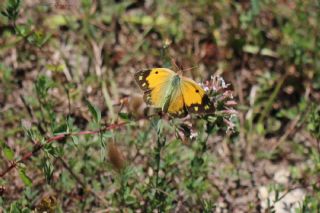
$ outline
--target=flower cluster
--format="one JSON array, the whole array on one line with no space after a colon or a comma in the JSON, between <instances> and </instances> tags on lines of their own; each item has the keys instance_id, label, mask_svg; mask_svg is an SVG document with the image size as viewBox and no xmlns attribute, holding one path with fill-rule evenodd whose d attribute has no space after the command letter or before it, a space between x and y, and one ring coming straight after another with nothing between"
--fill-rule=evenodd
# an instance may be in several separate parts
<instances>
[{"instance_id":1,"label":"flower cluster","mask_svg":"<svg viewBox=\"0 0 320 213\"><path fill-rule=\"evenodd\" d=\"M238 112L232 107L236 106L237 102L234 100L233 93L229 88L231 84L227 84L222 77L218 75L214 75L213 77L212 75L210 80L203 83L201 85L204 89L208 95L212 103L214 103L216 110L215 115L217 116L221 116L227 128L226 132L228 133L235 132L235 123L237 119L237 116Z\"/></svg>"}]
</instances>

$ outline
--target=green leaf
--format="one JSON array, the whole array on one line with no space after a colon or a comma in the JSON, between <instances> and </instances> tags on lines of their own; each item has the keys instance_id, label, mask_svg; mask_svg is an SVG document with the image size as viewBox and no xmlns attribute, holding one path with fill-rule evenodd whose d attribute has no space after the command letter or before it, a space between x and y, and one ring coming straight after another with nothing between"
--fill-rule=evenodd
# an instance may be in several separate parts
<instances>
[{"instance_id":1,"label":"green leaf","mask_svg":"<svg viewBox=\"0 0 320 213\"><path fill-rule=\"evenodd\" d=\"M72 16L68 17L68 18L61 14L55 14L57 15L52 15L46 18L43 23L44 23L44 25L51 28L52 29L57 29L61 26L68 25L68 22L73 22L74 17Z\"/></svg>"},{"instance_id":2,"label":"green leaf","mask_svg":"<svg viewBox=\"0 0 320 213\"><path fill-rule=\"evenodd\" d=\"M27 37L27 41L31 44L35 45L40 48L41 47L50 39L51 35L49 34L45 34L45 33L41 31L37 31L31 34L31 35Z\"/></svg>"},{"instance_id":3,"label":"green leaf","mask_svg":"<svg viewBox=\"0 0 320 213\"><path fill-rule=\"evenodd\" d=\"M55 157L58 157L62 155L63 153L63 148L58 149L60 148L58 147L57 146L57 145L53 143L48 143L50 144L45 144L44 147L44 151L49 154Z\"/></svg>"},{"instance_id":4,"label":"green leaf","mask_svg":"<svg viewBox=\"0 0 320 213\"><path fill-rule=\"evenodd\" d=\"M202 157L195 157L191 162L191 166L196 169L199 169L204 163L204 161Z\"/></svg>"},{"instance_id":5,"label":"green leaf","mask_svg":"<svg viewBox=\"0 0 320 213\"><path fill-rule=\"evenodd\" d=\"M69 132L68 130L68 126L65 122L64 124L62 124L58 126L55 127L53 131L53 134L56 134L54 135L59 134L67 133Z\"/></svg>"},{"instance_id":6,"label":"green leaf","mask_svg":"<svg viewBox=\"0 0 320 213\"><path fill-rule=\"evenodd\" d=\"M9 0L7 3L7 5L5 11L1 11L2 15L6 16L9 20L11 20L15 21L17 18L19 13L19 9L21 1L19 0Z\"/></svg>"},{"instance_id":7,"label":"green leaf","mask_svg":"<svg viewBox=\"0 0 320 213\"><path fill-rule=\"evenodd\" d=\"M64 69L64 65L62 64L57 65L51 64L47 64L46 66L48 70L55 72L62 72Z\"/></svg>"},{"instance_id":8,"label":"green leaf","mask_svg":"<svg viewBox=\"0 0 320 213\"><path fill-rule=\"evenodd\" d=\"M93 105L87 100L86 99L86 103L90 112L92 115L96 123L99 123L101 119L101 113L99 109Z\"/></svg>"},{"instance_id":9,"label":"green leaf","mask_svg":"<svg viewBox=\"0 0 320 213\"><path fill-rule=\"evenodd\" d=\"M8 17L8 15L7 11L1 11L1 14L6 17Z\"/></svg>"},{"instance_id":10,"label":"green leaf","mask_svg":"<svg viewBox=\"0 0 320 213\"><path fill-rule=\"evenodd\" d=\"M32 186L32 182L31 178L30 178L27 176L24 168L20 168L19 171L19 175L24 184L31 187Z\"/></svg>"},{"instance_id":11,"label":"green leaf","mask_svg":"<svg viewBox=\"0 0 320 213\"><path fill-rule=\"evenodd\" d=\"M121 112L118 113L120 114L118 114L120 118L126 121L130 121L131 119L131 118L130 114Z\"/></svg>"},{"instance_id":12,"label":"green leaf","mask_svg":"<svg viewBox=\"0 0 320 213\"><path fill-rule=\"evenodd\" d=\"M251 0L252 11L254 15L258 15L260 11L260 9L259 0Z\"/></svg>"},{"instance_id":13,"label":"green leaf","mask_svg":"<svg viewBox=\"0 0 320 213\"><path fill-rule=\"evenodd\" d=\"M264 56L275 57L275 58L278 57L278 54L274 51L270 49L266 48L259 49L261 48L258 46L247 44L242 47L242 49L243 51L251 54L256 54L260 53L259 54Z\"/></svg>"},{"instance_id":14,"label":"green leaf","mask_svg":"<svg viewBox=\"0 0 320 213\"><path fill-rule=\"evenodd\" d=\"M5 146L3 150L5 158L7 158L9 160L13 160L14 158L14 153L7 145L6 148Z\"/></svg>"},{"instance_id":15,"label":"green leaf","mask_svg":"<svg viewBox=\"0 0 320 213\"><path fill-rule=\"evenodd\" d=\"M30 26L26 25L20 25L16 26L16 31L19 36L26 37L31 31Z\"/></svg>"},{"instance_id":16,"label":"green leaf","mask_svg":"<svg viewBox=\"0 0 320 213\"><path fill-rule=\"evenodd\" d=\"M104 138L102 139L112 138L113 137L113 133L108 131L106 132L104 132L102 136Z\"/></svg>"},{"instance_id":17,"label":"green leaf","mask_svg":"<svg viewBox=\"0 0 320 213\"><path fill-rule=\"evenodd\" d=\"M264 134L265 131L263 123L260 123L256 124L256 131L259 133L257 134L262 134L260 135Z\"/></svg>"},{"instance_id":18,"label":"green leaf","mask_svg":"<svg viewBox=\"0 0 320 213\"><path fill-rule=\"evenodd\" d=\"M163 130L163 123L161 119L159 119L156 124L157 132L158 135L161 135Z\"/></svg>"},{"instance_id":19,"label":"green leaf","mask_svg":"<svg viewBox=\"0 0 320 213\"><path fill-rule=\"evenodd\" d=\"M50 161L49 158L45 158L42 162L42 166L45 177L47 182L49 183L51 182L54 169L53 165Z\"/></svg>"},{"instance_id":20,"label":"green leaf","mask_svg":"<svg viewBox=\"0 0 320 213\"><path fill-rule=\"evenodd\" d=\"M73 135L72 134L71 138L75 146L76 144L76 147L79 143L79 141L78 137L77 137Z\"/></svg>"},{"instance_id":21,"label":"green leaf","mask_svg":"<svg viewBox=\"0 0 320 213\"><path fill-rule=\"evenodd\" d=\"M35 85L37 94L38 94L41 99L45 99L46 98L48 94L48 90L54 86L54 84L51 79L43 75L40 75L37 79Z\"/></svg>"},{"instance_id":22,"label":"green leaf","mask_svg":"<svg viewBox=\"0 0 320 213\"><path fill-rule=\"evenodd\" d=\"M15 159L14 158L14 153L11 149L7 144L4 143L6 142L0 141L0 148L4 149L3 150L3 153L6 159L11 160Z\"/></svg>"}]
</instances>

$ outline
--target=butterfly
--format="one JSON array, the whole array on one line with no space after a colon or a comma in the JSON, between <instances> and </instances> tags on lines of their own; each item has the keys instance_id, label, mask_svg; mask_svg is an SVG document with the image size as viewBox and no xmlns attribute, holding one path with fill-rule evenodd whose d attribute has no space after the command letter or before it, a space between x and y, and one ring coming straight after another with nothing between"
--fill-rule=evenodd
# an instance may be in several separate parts
<instances>
[{"instance_id":1,"label":"butterfly","mask_svg":"<svg viewBox=\"0 0 320 213\"><path fill-rule=\"evenodd\" d=\"M188 113L203 114L212 114L214 111L214 104L210 100L204 89L194 81L190 78L184 77L177 73L169 69L165 68L153 68L136 72L134 75L135 80L139 86L144 92L144 99L146 103L155 107L156 108L161 108L162 112L168 113L175 117L185 117Z\"/></svg>"}]
</instances>

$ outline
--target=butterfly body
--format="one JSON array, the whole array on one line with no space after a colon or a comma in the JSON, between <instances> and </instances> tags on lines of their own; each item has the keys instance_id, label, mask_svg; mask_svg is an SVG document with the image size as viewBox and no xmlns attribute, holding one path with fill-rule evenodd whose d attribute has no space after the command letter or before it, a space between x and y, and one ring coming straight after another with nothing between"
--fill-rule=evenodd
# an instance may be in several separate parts
<instances>
[{"instance_id":1,"label":"butterfly body","mask_svg":"<svg viewBox=\"0 0 320 213\"><path fill-rule=\"evenodd\" d=\"M172 101L173 94L175 94L175 88L176 88L180 86L180 77L178 75L174 75L172 78L171 82L168 82L168 87L164 96L164 99L162 103L164 103L162 107L162 111L165 112L167 112L169 108L170 104L171 99Z\"/></svg>"},{"instance_id":2,"label":"butterfly body","mask_svg":"<svg viewBox=\"0 0 320 213\"><path fill-rule=\"evenodd\" d=\"M203 88L196 83L192 80L186 77L180 75L167 68L152 68L154 69L143 70L135 73L135 79L141 89L145 92L144 97L147 103L157 108L160 108L163 112L167 112L173 116L182 117L189 113L205 114L214 112L214 106L210 101Z\"/></svg>"}]
</instances>

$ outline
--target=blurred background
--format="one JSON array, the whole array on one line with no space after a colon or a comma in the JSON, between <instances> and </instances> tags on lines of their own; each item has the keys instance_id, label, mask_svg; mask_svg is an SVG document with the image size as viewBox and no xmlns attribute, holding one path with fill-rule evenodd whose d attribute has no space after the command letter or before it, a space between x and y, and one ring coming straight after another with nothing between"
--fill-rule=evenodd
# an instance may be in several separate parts
<instances>
[{"instance_id":1,"label":"blurred background","mask_svg":"<svg viewBox=\"0 0 320 213\"><path fill-rule=\"evenodd\" d=\"M236 1L226 0L175 1L159 0L122 0L42 0L1 0L0 31L0 172L5 171L13 162L32 150L39 143L46 144L46 139L60 133L99 129L101 126L129 120L131 125L97 134L66 138L62 141L47 144L30 159L19 163L15 168L0 178L0 212L29 212L33 210L53 212L272 212L320 212L320 60L320 2L316 0L240 0ZM168 67L176 71L174 63L188 76L198 82L204 82L214 75L221 75L230 86L236 105L237 115L235 132L227 135L225 127L217 125L208 137L203 121L199 120L195 124L198 137L196 141L185 143L176 135L174 124L183 121L163 122L163 132L166 136L166 144L159 150L159 125L145 117L146 106L142 98L142 93L133 80L133 74L142 69L156 67Z\"/></svg>"}]
</instances>

